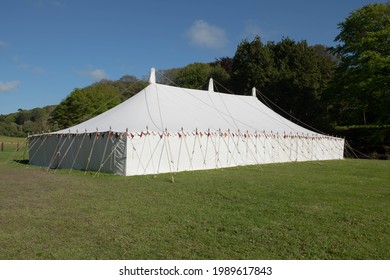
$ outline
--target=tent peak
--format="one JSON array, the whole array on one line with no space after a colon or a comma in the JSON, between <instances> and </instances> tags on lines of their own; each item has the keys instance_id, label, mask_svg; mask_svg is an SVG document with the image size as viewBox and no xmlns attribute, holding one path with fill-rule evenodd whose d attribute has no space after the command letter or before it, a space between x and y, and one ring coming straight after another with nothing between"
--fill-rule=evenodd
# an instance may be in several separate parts
<instances>
[{"instance_id":1,"label":"tent peak","mask_svg":"<svg viewBox=\"0 0 390 280\"><path fill-rule=\"evenodd\" d=\"M208 91L210 92L214 92L214 87L213 80L211 77L209 81Z\"/></svg>"},{"instance_id":2,"label":"tent peak","mask_svg":"<svg viewBox=\"0 0 390 280\"><path fill-rule=\"evenodd\" d=\"M252 89L252 96L255 97L256 97L256 89L254 86Z\"/></svg>"},{"instance_id":3,"label":"tent peak","mask_svg":"<svg viewBox=\"0 0 390 280\"><path fill-rule=\"evenodd\" d=\"M156 84L156 79L155 68L151 68L150 72L149 83L152 84Z\"/></svg>"}]
</instances>

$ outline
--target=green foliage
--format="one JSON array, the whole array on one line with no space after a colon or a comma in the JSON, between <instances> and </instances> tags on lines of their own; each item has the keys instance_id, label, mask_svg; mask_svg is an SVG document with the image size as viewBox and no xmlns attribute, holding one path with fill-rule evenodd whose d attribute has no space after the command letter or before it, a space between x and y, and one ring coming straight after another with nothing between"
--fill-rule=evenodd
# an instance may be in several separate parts
<instances>
[{"instance_id":1,"label":"green foliage","mask_svg":"<svg viewBox=\"0 0 390 280\"><path fill-rule=\"evenodd\" d=\"M134 95L146 87L148 83L133 76L126 75L116 81L106 80L91 85L82 89L76 89L64 100L57 106L53 105L42 108L36 108L29 110L19 109L18 112L6 115L0 115L0 135L25 137L28 134L46 132L65 128L92 117L103 112Z\"/></svg>"},{"instance_id":2,"label":"green foliage","mask_svg":"<svg viewBox=\"0 0 390 280\"><path fill-rule=\"evenodd\" d=\"M98 84L81 89L76 89L64 100L60 103L52 113L50 121L53 126L59 129L63 129L74 125L100 114L117 105L121 102L119 90L114 86L104 83L98 83Z\"/></svg>"},{"instance_id":3,"label":"green foliage","mask_svg":"<svg viewBox=\"0 0 390 280\"><path fill-rule=\"evenodd\" d=\"M261 91L272 79L275 74L274 63L271 51L269 48L262 43L260 37L256 37L252 42L245 40L241 42L237 49L233 59L232 72L232 81L234 92L237 94L250 94L252 87L255 87Z\"/></svg>"},{"instance_id":4,"label":"green foliage","mask_svg":"<svg viewBox=\"0 0 390 280\"><path fill-rule=\"evenodd\" d=\"M207 89L209 79L212 78L219 82L223 84L225 82L229 80L229 75L219 64L213 65L202 63L194 63L178 70L176 77L175 82L179 87L191 88L196 89Z\"/></svg>"},{"instance_id":5,"label":"green foliage","mask_svg":"<svg viewBox=\"0 0 390 280\"><path fill-rule=\"evenodd\" d=\"M341 58L336 81L334 85L334 97L333 101L336 111L341 112L336 115L336 119L345 120L340 124L351 123L358 124L373 123L390 123L390 117L390 38L390 3L384 3L380 4L374 4L365 6L355 11L343 22L339 24L340 32L335 41L340 42L334 50Z\"/></svg>"},{"instance_id":6,"label":"green foliage","mask_svg":"<svg viewBox=\"0 0 390 280\"><path fill-rule=\"evenodd\" d=\"M129 75L124 75L126 76L122 76L119 80L115 81L107 80L103 82L105 84L117 88L118 92L120 93L121 101L124 101L131 97L145 88L148 84L146 81L140 80L133 76ZM96 85L100 83L95 84Z\"/></svg>"},{"instance_id":7,"label":"green foliage","mask_svg":"<svg viewBox=\"0 0 390 280\"><path fill-rule=\"evenodd\" d=\"M301 121L317 127L324 128L325 124L325 110L321 100L323 92L326 90L333 76L334 70L336 63L334 58L329 54L324 46L308 46L306 41L296 42L288 38L284 38L280 43L269 42L265 46L257 36L251 43L245 40L239 45L234 58L232 81L235 86L236 92L243 92L249 94L251 87L255 87L274 103L279 106L273 109L286 117L293 116ZM278 107L282 107L281 111Z\"/></svg>"},{"instance_id":8,"label":"green foliage","mask_svg":"<svg viewBox=\"0 0 390 280\"><path fill-rule=\"evenodd\" d=\"M211 70L211 69L210 65L203 63L193 63L179 70L176 80L176 84L181 87L190 88L200 89L205 87L210 76Z\"/></svg>"},{"instance_id":9,"label":"green foliage","mask_svg":"<svg viewBox=\"0 0 390 280\"><path fill-rule=\"evenodd\" d=\"M0 133L1 135L10 136L21 136L22 132L20 131L20 127L14 122L1 122L0 125Z\"/></svg>"},{"instance_id":10,"label":"green foliage","mask_svg":"<svg viewBox=\"0 0 390 280\"><path fill-rule=\"evenodd\" d=\"M14 113L6 115L0 115L0 135L11 136L16 136L23 137L28 134L45 131L49 130L50 128L48 121L50 113L54 110L55 106L47 106L42 108L35 108L31 110L27 110L19 109L17 113Z\"/></svg>"},{"instance_id":11,"label":"green foliage","mask_svg":"<svg viewBox=\"0 0 390 280\"><path fill-rule=\"evenodd\" d=\"M292 114L301 111L302 107L297 108L297 105L303 105L308 98L314 99L316 95L316 91L319 87L319 82L317 78L319 75L319 70L317 66L314 62L314 52L310 50L306 42L304 41L296 43L290 39L283 39L280 43L274 44L268 44L273 54L276 72L277 73L272 80L266 90L270 95L274 95L275 102L286 109L287 103L291 104L289 110ZM309 106L304 106L307 112Z\"/></svg>"},{"instance_id":12,"label":"green foliage","mask_svg":"<svg viewBox=\"0 0 390 280\"><path fill-rule=\"evenodd\" d=\"M218 59L211 65L220 65L226 72L227 73L231 76L233 69L234 59L229 57L222 57Z\"/></svg>"},{"instance_id":13,"label":"green foliage","mask_svg":"<svg viewBox=\"0 0 390 280\"><path fill-rule=\"evenodd\" d=\"M373 125L367 126L361 125L363 126L337 126L334 130L334 134L347 139L348 143L353 149L357 151L355 154L350 154L346 156L355 157L366 158L368 157L378 159L390 159L390 126L381 126Z\"/></svg>"},{"instance_id":14,"label":"green foliage","mask_svg":"<svg viewBox=\"0 0 390 280\"><path fill-rule=\"evenodd\" d=\"M162 75L157 75L156 78L156 82L158 83L170 85L175 85L177 80L178 75L181 69L182 68L173 68L171 69L161 70L158 72Z\"/></svg>"}]
</instances>

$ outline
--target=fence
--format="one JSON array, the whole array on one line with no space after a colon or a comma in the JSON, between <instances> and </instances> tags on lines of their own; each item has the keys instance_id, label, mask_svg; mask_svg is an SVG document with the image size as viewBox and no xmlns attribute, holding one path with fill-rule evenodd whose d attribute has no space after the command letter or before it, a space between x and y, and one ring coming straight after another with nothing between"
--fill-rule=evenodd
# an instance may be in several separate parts
<instances>
[{"instance_id":1,"label":"fence","mask_svg":"<svg viewBox=\"0 0 390 280\"><path fill-rule=\"evenodd\" d=\"M17 142L0 142L0 152L9 151L19 151L21 148L21 143Z\"/></svg>"}]
</instances>

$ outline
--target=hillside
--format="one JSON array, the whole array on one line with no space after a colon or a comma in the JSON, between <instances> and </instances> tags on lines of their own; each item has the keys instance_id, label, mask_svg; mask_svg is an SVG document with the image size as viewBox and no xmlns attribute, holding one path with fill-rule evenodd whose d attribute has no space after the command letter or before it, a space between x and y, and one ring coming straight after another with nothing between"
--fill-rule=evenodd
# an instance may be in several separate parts
<instances>
[{"instance_id":1,"label":"hillside","mask_svg":"<svg viewBox=\"0 0 390 280\"><path fill-rule=\"evenodd\" d=\"M126 75L117 81L103 80L99 82L80 89L77 88L66 97L60 104L47 106L42 108L26 109L19 109L17 112L5 115L0 115L0 135L12 137L25 137L29 134L57 130L91 118L109 109L130 97L142 89L146 86L146 82L129 75Z\"/></svg>"},{"instance_id":2,"label":"hillside","mask_svg":"<svg viewBox=\"0 0 390 280\"><path fill-rule=\"evenodd\" d=\"M19 109L18 112L13 113L5 115L0 115L0 135L12 137L26 137L30 133L35 132L46 131L50 130L50 126L48 122L50 115L56 107L56 105L52 105L41 108L36 108L29 110Z\"/></svg>"}]
</instances>

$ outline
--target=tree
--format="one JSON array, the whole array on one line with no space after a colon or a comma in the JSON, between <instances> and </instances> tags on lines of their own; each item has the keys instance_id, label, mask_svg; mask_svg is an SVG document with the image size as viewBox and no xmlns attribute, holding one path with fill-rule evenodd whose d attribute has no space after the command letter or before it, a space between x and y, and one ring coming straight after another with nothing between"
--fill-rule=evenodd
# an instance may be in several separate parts
<instances>
[{"instance_id":1,"label":"tree","mask_svg":"<svg viewBox=\"0 0 390 280\"><path fill-rule=\"evenodd\" d=\"M220 65L230 76L232 73L233 66L234 60L235 59L228 57L222 57L218 59L217 58L215 62L210 65L216 66L214 65Z\"/></svg>"},{"instance_id":2,"label":"tree","mask_svg":"<svg viewBox=\"0 0 390 280\"><path fill-rule=\"evenodd\" d=\"M232 79L231 79L233 71L233 67L234 59L229 57L221 57L221 58L214 60L216 61L210 64L210 65L214 67L216 68L214 69L221 68L223 69L224 77L220 77L216 78L218 82L222 83L225 89L233 90Z\"/></svg>"},{"instance_id":3,"label":"tree","mask_svg":"<svg viewBox=\"0 0 390 280\"><path fill-rule=\"evenodd\" d=\"M137 79L135 76L129 75L124 75L118 80L114 81L105 79L95 83L90 86L94 87L103 84L107 86L110 86L116 88L120 94L121 100L122 101L126 100L134 95L139 92L147 86L148 84L146 81Z\"/></svg>"},{"instance_id":4,"label":"tree","mask_svg":"<svg viewBox=\"0 0 390 280\"><path fill-rule=\"evenodd\" d=\"M224 84L230 79L229 74L218 64L213 66L209 64L203 63L194 63L178 70L176 77L175 83L180 87L190 88L197 89L206 89L208 86L208 81L211 77L220 83Z\"/></svg>"},{"instance_id":5,"label":"tree","mask_svg":"<svg viewBox=\"0 0 390 280\"><path fill-rule=\"evenodd\" d=\"M108 84L116 88L117 88L120 93L122 101L126 100L142 90L143 89L149 84L145 81L137 79L135 76L129 75L123 75L119 80L115 81L110 81L106 83Z\"/></svg>"},{"instance_id":6,"label":"tree","mask_svg":"<svg viewBox=\"0 0 390 280\"><path fill-rule=\"evenodd\" d=\"M349 122L353 124L366 123L390 123L390 93L389 89L390 81L390 3L384 3L382 4L374 4L365 6L353 12L347 17L345 21L339 24L340 34L334 39L339 44L334 48L334 52L340 56L341 60L337 72L337 79L334 85L335 92L334 99L341 113L338 117L343 119L347 118Z\"/></svg>"},{"instance_id":7,"label":"tree","mask_svg":"<svg viewBox=\"0 0 390 280\"><path fill-rule=\"evenodd\" d=\"M161 70L157 72L161 74L156 76L156 82L158 83L170 85L175 84L175 82L181 69L182 68L170 68L172 69Z\"/></svg>"},{"instance_id":8,"label":"tree","mask_svg":"<svg viewBox=\"0 0 390 280\"><path fill-rule=\"evenodd\" d=\"M30 112L28 110L18 109L18 112L16 116L16 121L15 119L16 124L21 125L23 125L26 121L30 119Z\"/></svg>"},{"instance_id":9,"label":"tree","mask_svg":"<svg viewBox=\"0 0 390 280\"><path fill-rule=\"evenodd\" d=\"M205 88L211 73L211 66L207 64L203 63L195 63L187 65L186 67L181 68L177 74L176 80L175 82L179 87L190 88L198 89Z\"/></svg>"},{"instance_id":10,"label":"tree","mask_svg":"<svg viewBox=\"0 0 390 280\"><path fill-rule=\"evenodd\" d=\"M258 36L251 42L245 40L239 45L234 57L232 80L236 92L250 93L252 87L256 87L261 93L278 106L272 106L274 110L288 118L294 117L309 125L324 128L325 117L325 112L321 101L323 93L333 76L333 73L336 63L333 56L329 55L324 46L309 46L306 41L295 42L293 39L285 38L277 43L269 42L264 46Z\"/></svg>"},{"instance_id":11,"label":"tree","mask_svg":"<svg viewBox=\"0 0 390 280\"><path fill-rule=\"evenodd\" d=\"M284 109L281 111L276 108L274 109L286 117L293 116L301 121L317 128L325 129L326 115L322 102L323 94L333 76L333 71L336 65L326 51L326 47L322 46L309 46L306 41L295 42L293 39L285 38L276 44L271 42L266 45L271 51L274 61L275 74L267 87L262 91L268 96L280 107ZM289 112L286 114L282 111Z\"/></svg>"},{"instance_id":12,"label":"tree","mask_svg":"<svg viewBox=\"0 0 390 280\"><path fill-rule=\"evenodd\" d=\"M58 105L51 115L50 123L56 128L61 129L72 126L104 112L120 103L120 94L117 88L111 85L104 83L100 83L81 89L76 89L64 100Z\"/></svg>"},{"instance_id":13,"label":"tree","mask_svg":"<svg viewBox=\"0 0 390 280\"><path fill-rule=\"evenodd\" d=\"M232 72L232 83L235 94L250 94L252 86L260 89L264 88L271 80L274 75L274 62L269 48L262 43L260 37L256 36L253 41L243 40L238 46L233 59Z\"/></svg>"}]
</instances>

